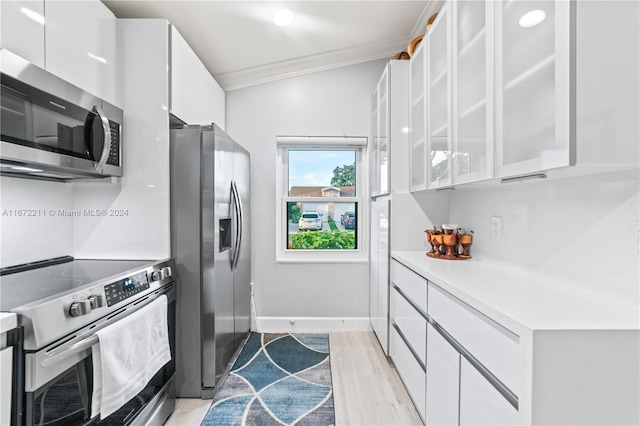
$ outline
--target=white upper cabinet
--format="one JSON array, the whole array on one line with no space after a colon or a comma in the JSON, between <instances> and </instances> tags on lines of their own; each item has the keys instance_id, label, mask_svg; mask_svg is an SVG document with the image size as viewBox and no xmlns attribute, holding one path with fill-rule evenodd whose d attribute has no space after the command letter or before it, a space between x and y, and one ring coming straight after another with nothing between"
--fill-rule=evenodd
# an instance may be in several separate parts
<instances>
[{"instance_id":1,"label":"white upper cabinet","mask_svg":"<svg viewBox=\"0 0 640 426\"><path fill-rule=\"evenodd\" d=\"M371 104L372 108L371 129L370 159L371 195L374 196L389 193L389 173L388 151L389 137L389 65L387 65L379 80L375 91L372 96Z\"/></svg>"},{"instance_id":2,"label":"white upper cabinet","mask_svg":"<svg viewBox=\"0 0 640 426\"><path fill-rule=\"evenodd\" d=\"M115 105L119 105L116 76L117 71L116 54L116 17L100 0L71 1L46 0L34 1L28 0L24 1L3 0L0 4L1 22L1 46L70 83Z\"/></svg>"},{"instance_id":3,"label":"white upper cabinet","mask_svg":"<svg viewBox=\"0 0 640 426\"><path fill-rule=\"evenodd\" d=\"M570 90L570 2L562 1L501 1L496 3L496 136L496 175L500 177L523 174L570 165L570 113L571 109Z\"/></svg>"},{"instance_id":4,"label":"white upper cabinet","mask_svg":"<svg viewBox=\"0 0 640 426\"><path fill-rule=\"evenodd\" d=\"M45 35L44 0L35 1L31 0L19 1L4 0L0 2L0 39L2 47L22 57L32 63L42 68L45 67L44 39Z\"/></svg>"},{"instance_id":5,"label":"white upper cabinet","mask_svg":"<svg viewBox=\"0 0 640 426\"><path fill-rule=\"evenodd\" d=\"M427 189L426 172L426 137L427 133L426 126L426 104L427 100L426 91L426 41L424 38L411 58L410 63L409 95L410 107L410 152L410 187L411 191L417 191Z\"/></svg>"},{"instance_id":6,"label":"white upper cabinet","mask_svg":"<svg viewBox=\"0 0 640 426\"><path fill-rule=\"evenodd\" d=\"M639 161L639 74L640 29L638 25L639 3L631 1L533 1L512 0L495 2L496 41L496 176L503 177L529 174L567 166L595 166L604 171L603 165L618 167L637 166Z\"/></svg>"},{"instance_id":7,"label":"white upper cabinet","mask_svg":"<svg viewBox=\"0 0 640 426\"><path fill-rule=\"evenodd\" d=\"M452 97L452 140L453 144L452 165L452 183L456 184L483 180L493 177L493 13L493 2L461 0L451 3L452 23L453 74Z\"/></svg>"},{"instance_id":8,"label":"white upper cabinet","mask_svg":"<svg viewBox=\"0 0 640 426\"><path fill-rule=\"evenodd\" d=\"M451 70L450 13L449 4L445 4L439 13L427 37L427 114L428 120L427 127L427 164L428 188L437 188L451 185L451 156L452 152L451 127Z\"/></svg>"},{"instance_id":9,"label":"white upper cabinet","mask_svg":"<svg viewBox=\"0 0 640 426\"><path fill-rule=\"evenodd\" d=\"M393 60L387 64L371 98L371 134L369 151L370 159L370 190L371 196L387 195L391 192L408 192L408 173L405 165L408 160L408 130L409 126L408 99L408 79L409 65L407 61Z\"/></svg>"},{"instance_id":10,"label":"white upper cabinet","mask_svg":"<svg viewBox=\"0 0 640 426\"><path fill-rule=\"evenodd\" d=\"M117 28L116 19L112 12L99 0L75 1L50 1L45 1L45 47L45 68L61 78L115 105L119 105L117 94L116 79L117 66L116 61Z\"/></svg>"},{"instance_id":11,"label":"white upper cabinet","mask_svg":"<svg viewBox=\"0 0 640 426\"><path fill-rule=\"evenodd\" d=\"M171 25L171 101L170 112L176 117L188 124L209 124L214 123L224 130L225 126L225 93L199 59L175 27Z\"/></svg>"},{"instance_id":12,"label":"white upper cabinet","mask_svg":"<svg viewBox=\"0 0 640 426\"><path fill-rule=\"evenodd\" d=\"M640 61L637 56L640 49L639 2L629 1L500 0L495 1L446 1L422 43L427 45L426 54L420 51L411 59L411 191L433 189L490 179L536 175L559 169L553 176L566 176L634 168L640 163L640 78Z\"/></svg>"}]
</instances>

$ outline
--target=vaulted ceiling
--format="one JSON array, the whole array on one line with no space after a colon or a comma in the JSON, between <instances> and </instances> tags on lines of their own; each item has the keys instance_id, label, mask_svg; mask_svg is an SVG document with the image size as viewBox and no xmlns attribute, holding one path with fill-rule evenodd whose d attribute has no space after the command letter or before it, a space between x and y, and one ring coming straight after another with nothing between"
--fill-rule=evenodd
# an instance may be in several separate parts
<instances>
[{"instance_id":1,"label":"vaulted ceiling","mask_svg":"<svg viewBox=\"0 0 640 426\"><path fill-rule=\"evenodd\" d=\"M176 27L225 91L297 75L384 58L390 58L396 53L405 49L412 38L425 32L427 19L441 4L442 0L406 1L342 1L318 0L296 1L201 1L102 0L118 18L166 18ZM293 22L287 27L276 26L273 21L274 14L283 7L293 12Z\"/></svg>"}]
</instances>

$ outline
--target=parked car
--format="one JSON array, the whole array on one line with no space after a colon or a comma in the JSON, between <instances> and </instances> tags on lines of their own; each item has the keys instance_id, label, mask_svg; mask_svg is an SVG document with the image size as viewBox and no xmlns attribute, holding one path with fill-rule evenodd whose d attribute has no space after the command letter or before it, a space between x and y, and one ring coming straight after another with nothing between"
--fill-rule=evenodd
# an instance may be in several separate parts
<instances>
[{"instance_id":1,"label":"parked car","mask_svg":"<svg viewBox=\"0 0 640 426\"><path fill-rule=\"evenodd\" d=\"M307 211L303 213L298 222L298 226L299 230L322 230L322 221L321 214L315 211Z\"/></svg>"},{"instance_id":2,"label":"parked car","mask_svg":"<svg viewBox=\"0 0 640 426\"><path fill-rule=\"evenodd\" d=\"M356 225L356 217L355 212L351 211L349 211L344 213L341 217L341 224L343 224L346 230L347 229L355 229Z\"/></svg>"}]
</instances>

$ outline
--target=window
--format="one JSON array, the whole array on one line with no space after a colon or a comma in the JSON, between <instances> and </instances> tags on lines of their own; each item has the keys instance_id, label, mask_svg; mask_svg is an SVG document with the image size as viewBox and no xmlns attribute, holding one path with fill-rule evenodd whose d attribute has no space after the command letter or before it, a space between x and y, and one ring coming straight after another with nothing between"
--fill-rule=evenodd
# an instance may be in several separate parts
<instances>
[{"instance_id":1,"label":"window","mask_svg":"<svg viewBox=\"0 0 640 426\"><path fill-rule=\"evenodd\" d=\"M278 261L366 261L364 230L362 194L364 190L361 183L365 181L361 165L365 138L304 138L278 137L278 172L277 195L280 201L278 215Z\"/></svg>"}]
</instances>

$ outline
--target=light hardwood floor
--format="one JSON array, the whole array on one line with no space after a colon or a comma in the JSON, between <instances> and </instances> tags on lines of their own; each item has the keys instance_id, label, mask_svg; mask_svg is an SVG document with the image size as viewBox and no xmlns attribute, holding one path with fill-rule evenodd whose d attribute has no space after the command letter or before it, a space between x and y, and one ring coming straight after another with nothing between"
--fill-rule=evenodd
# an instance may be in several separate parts
<instances>
[{"instance_id":1,"label":"light hardwood floor","mask_svg":"<svg viewBox=\"0 0 640 426\"><path fill-rule=\"evenodd\" d=\"M423 425L394 367L389 363L372 332L342 332L340 333L330 333L330 351L336 425L370 426L379 425ZM199 426L212 400L186 399L178 399L175 413L166 421L166 426Z\"/></svg>"}]
</instances>

